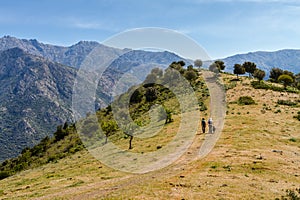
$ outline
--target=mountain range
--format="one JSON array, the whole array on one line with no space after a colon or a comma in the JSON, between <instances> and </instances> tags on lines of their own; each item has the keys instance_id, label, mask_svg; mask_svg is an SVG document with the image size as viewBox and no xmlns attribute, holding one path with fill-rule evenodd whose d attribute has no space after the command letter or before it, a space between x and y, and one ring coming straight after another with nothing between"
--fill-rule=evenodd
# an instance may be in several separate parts
<instances>
[{"instance_id":1,"label":"mountain range","mask_svg":"<svg viewBox=\"0 0 300 200\"><path fill-rule=\"evenodd\" d=\"M228 71L232 72L234 64L242 64L247 61L254 62L257 66L259 68L265 71L266 73L266 77L268 80L270 70L273 68L278 68L290 71L295 73L299 73L300 69L300 50L286 49L285 50L281 50L273 52L260 51L256 52L252 52L244 54L240 54L234 55L220 60L223 60L226 66L226 71Z\"/></svg>"}]
</instances>

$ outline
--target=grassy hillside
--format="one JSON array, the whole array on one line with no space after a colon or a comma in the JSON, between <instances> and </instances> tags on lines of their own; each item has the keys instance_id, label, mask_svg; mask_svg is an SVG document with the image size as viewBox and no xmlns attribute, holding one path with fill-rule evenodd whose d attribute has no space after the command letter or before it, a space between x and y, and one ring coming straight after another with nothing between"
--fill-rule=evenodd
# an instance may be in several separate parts
<instances>
[{"instance_id":1,"label":"grassy hillside","mask_svg":"<svg viewBox=\"0 0 300 200\"><path fill-rule=\"evenodd\" d=\"M133 174L122 172L109 168L94 158L84 149L57 161L24 171L0 181L0 199L28 199L32 198L43 199L172 199L274 199L286 194L285 190L300 188L300 137L299 133L300 123L296 117L299 111L299 93L292 93L253 88L248 78L242 78L242 81L234 82L230 81L236 76L222 74L227 91L227 113L225 125L221 136L212 152L203 159L192 159L199 148L204 139L205 135L200 133L200 128L191 147L178 161L163 169L143 174ZM179 124L179 116L174 112L173 117L174 121L166 125L160 134L148 141L149 145L145 145L145 142L133 139L133 151L138 152L155 150L158 146L162 146L167 143ZM128 138L122 138L115 134L112 138L118 136L120 144L124 148L128 147ZM248 105L239 97L249 96L254 100L254 104ZM142 115L137 115L135 119L140 120ZM172 101L170 105L176 105Z\"/></svg>"}]
</instances>

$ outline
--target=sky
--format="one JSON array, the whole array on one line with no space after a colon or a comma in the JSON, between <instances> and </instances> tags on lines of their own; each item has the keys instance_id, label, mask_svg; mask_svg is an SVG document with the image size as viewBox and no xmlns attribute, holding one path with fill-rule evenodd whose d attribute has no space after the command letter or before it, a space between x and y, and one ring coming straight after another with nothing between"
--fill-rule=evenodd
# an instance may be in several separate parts
<instances>
[{"instance_id":1,"label":"sky","mask_svg":"<svg viewBox=\"0 0 300 200\"><path fill-rule=\"evenodd\" d=\"M42 42L58 45L69 46L83 40L102 42L115 35L128 30L146 27L156 27L174 30L187 36L199 44L212 59L222 58L236 54L257 51L273 51L283 49L300 49L300 1L296 0L46 0L0 0L0 37L8 35L23 39L36 39Z\"/></svg>"}]
</instances>

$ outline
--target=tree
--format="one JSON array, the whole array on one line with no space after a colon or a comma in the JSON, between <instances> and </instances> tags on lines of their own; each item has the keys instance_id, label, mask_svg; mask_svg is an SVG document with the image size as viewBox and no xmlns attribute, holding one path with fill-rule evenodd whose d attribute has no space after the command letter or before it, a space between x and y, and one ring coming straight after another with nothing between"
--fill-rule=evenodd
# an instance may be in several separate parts
<instances>
[{"instance_id":1,"label":"tree","mask_svg":"<svg viewBox=\"0 0 300 200\"><path fill-rule=\"evenodd\" d=\"M181 61L176 62L182 66L182 67L185 66L186 63L185 62L181 60Z\"/></svg>"},{"instance_id":2,"label":"tree","mask_svg":"<svg viewBox=\"0 0 300 200\"><path fill-rule=\"evenodd\" d=\"M187 70L190 70L188 71L193 70L193 65L190 65L187 67Z\"/></svg>"},{"instance_id":3,"label":"tree","mask_svg":"<svg viewBox=\"0 0 300 200\"><path fill-rule=\"evenodd\" d=\"M218 70L216 63L212 63L209 67L209 70L215 73L218 73L219 72L219 68Z\"/></svg>"},{"instance_id":4,"label":"tree","mask_svg":"<svg viewBox=\"0 0 300 200\"><path fill-rule=\"evenodd\" d=\"M158 77L154 74L150 73L151 74L148 74L144 82L146 84L151 84L149 85L153 84L152 85L156 82L157 78Z\"/></svg>"},{"instance_id":5,"label":"tree","mask_svg":"<svg viewBox=\"0 0 300 200\"><path fill-rule=\"evenodd\" d=\"M245 69L242 65L238 64L235 64L234 67L234 74L236 74L237 75L237 79L239 74L240 75L245 74Z\"/></svg>"},{"instance_id":6,"label":"tree","mask_svg":"<svg viewBox=\"0 0 300 200\"><path fill-rule=\"evenodd\" d=\"M131 123L130 122L127 126L126 124L125 131L124 133L128 136L129 136L129 149L130 149L134 148L132 146L132 141L134 137L133 135L135 130L137 129L135 128L137 128L135 124Z\"/></svg>"},{"instance_id":7,"label":"tree","mask_svg":"<svg viewBox=\"0 0 300 200\"><path fill-rule=\"evenodd\" d=\"M110 121L103 121L101 125L101 127L105 135L105 145L107 142L108 137L114 133L118 128L118 127L115 121L114 121L108 120Z\"/></svg>"},{"instance_id":8,"label":"tree","mask_svg":"<svg viewBox=\"0 0 300 200\"><path fill-rule=\"evenodd\" d=\"M294 82L296 77L293 72L286 70L285 71L284 69L283 74L289 75L293 80Z\"/></svg>"},{"instance_id":9,"label":"tree","mask_svg":"<svg viewBox=\"0 0 300 200\"><path fill-rule=\"evenodd\" d=\"M295 75L294 87L298 88L300 91L300 73L299 73Z\"/></svg>"},{"instance_id":10,"label":"tree","mask_svg":"<svg viewBox=\"0 0 300 200\"><path fill-rule=\"evenodd\" d=\"M290 85L295 81L293 79L290 75L284 74L280 76L279 75L278 82L283 83L285 89L288 85Z\"/></svg>"},{"instance_id":11,"label":"tree","mask_svg":"<svg viewBox=\"0 0 300 200\"><path fill-rule=\"evenodd\" d=\"M225 69L226 66L225 66L224 62L220 60L217 60L213 63L215 63L217 68L219 71L220 72Z\"/></svg>"},{"instance_id":12,"label":"tree","mask_svg":"<svg viewBox=\"0 0 300 200\"><path fill-rule=\"evenodd\" d=\"M279 76L283 75L283 70L279 68L272 68L270 72L270 73L269 77L271 81L276 82L278 81Z\"/></svg>"},{"instance_id":13,"label":"tree","mask_svg":"<svg viewBox=\"0 0 300 200\"><path fill-rule=\"evenodd\" d=\"M141 88L139 88L135 90L132 94L130 98L130 103L138 103L142 101L144 94L143 96L143 92Z\"/></svg>"},{"instance_id":14,"label":"tree","mask_svg":"<svg viewBox=\"0 0 300 200\"><path fill-rule=\"evenodd\" d=\"M294 83L296 77L295 77L294 73L287 70L283 70L279 68L272 68L270 72L270 76L269 77L271 81L276 82L281 82L278 80L281 75L286 75L290 76L293 80Z\"/></svg>"},{"instance_id":15,"label":"tree","mask_svg":"<svg viewBox=\"0 0 300 200\"><path fill-rule=\"evenodd\" d=\"M186 72L185 70L184 76L187 80L191 81L196 79L197 77L197 73L193 70L187 70Z\"/></svg>"},{"instance_id":16,"label":"tree","mask_svg":"<svg viewBox=\"0 0 300 200\"><path fill-rule=\"evenodd\" d=\"M146 87L146 92L145 94L147 103L148 102L152 102L157 99L157 93L158 93L155 87L149 87L147 89Z\"/></svg>"},{"instance_id":17,"label":"tree","mask_svg":"<svg viewBox=\"0 0 300 200\"><path fill-rule=\"evenodd\" d=\"M64 130L62 125L58 125L60 126L57 126L57 129L55 133L54 134L55 141L59 141L63 139L64 137L68 135L68 132L65 130Z\"/></svg>"},{"instance_id":18,"label":"tree","mask_svg":"<svg viewBox=\"0 0 300 200\"><path fill-rule=\"evenodd\" d=\"M180 70L183 69L184 64L185 65L184 61L181 61L177 62L172 62L169 66L169 67L174 69L178 71L182 71Z\"/></svg>"},{"instance_id":19,"label":"tree","mask_svg":"<svg viewBox=\"0 0 300 200\"><path fill-rule=\"evenodd\" d=\"M157 67L155 69L154 67L151 71L151 75L152 74L156 75L157 78L161 78L163 75L163 70Z\"/></svg>"},{"instance_id":20,"label":"tree","mask_svg":"<svg viewBox=\"0 0 300 200\"><path fill-rule=\"evenodd\" d=\"M170 86L175 86L179 84L179 82L175 80L179 80L180 76L181 75L177 72L179 71L172 70L172 67L170 67L166 69L164 75L162 79L163 84L166 84Z\"/></svg>"},{"instance_id":21,"label":"tree","mask_svg":"<svg viewBox=\"0 0 300 200\"><path fill-rule=\"evenodd\" d=\"M245 68L245 72L249 73L249 77L255 72L256 68L256 64L252 62L244 62L242 66Z\"/></svg>"},{"instance_id":22,"label":"tree","mask_svg":"<svg viewBox=\"0 0 300 200\"><path fill-rule=\"evenodd\" d=\"M166 119L165 124L170 123L173 121L172 116L172 111L168 109L166 109Z\"/></svg>"},{"instance_id":23,"label":"tree","mask_svg":"<svg viewBox=\"0 0 300 200\"><path fill-rule=\"evenodd\" d=\"M262 78L264 78L266 74L265 71L264 71L260 69L256 69L253 74L253 76L259 80L260 81L264 79Z\"/></svg>"},{"instance_id":24,"label":"tree","mask_svg":"<svg viewBox=\"0 0 300 200\"><path fill-rule=\"evenodd\" d=\"M194 66L198 67L199 71L200 69L203 64L202 60L198 59L197 58L194 62Z\"/></svg>"}]
</instances>

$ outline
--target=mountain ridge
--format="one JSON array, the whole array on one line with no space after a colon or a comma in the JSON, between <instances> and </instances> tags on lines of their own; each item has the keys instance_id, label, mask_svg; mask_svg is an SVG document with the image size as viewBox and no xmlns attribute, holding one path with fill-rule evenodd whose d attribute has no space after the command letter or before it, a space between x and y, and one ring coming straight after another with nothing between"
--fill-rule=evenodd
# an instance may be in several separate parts
<instances>
[{"instance_id":1,"label":"mountain ridge","mask_svg":"<svg viewBox=\"0 0 300 200\"><path fill-rule=\"evenodd\" d=\"M108 47L95 41L79 41L78 43L68 46L61 46L57 45L45 44L40 42L35 39L19 39L15 37L9 36L5 36L0 39L0 51L15 47L19 47L27 51L31 54L45 57L53 61L72 67L79 68L81 64L84 59L94 48L98 47ZM225 71L232 71L235 63L241 64L244 62L248 61L256 63L258 67L266 71L268 77L270 69L275 67L280 68L291 71L295 73L299 72L300 66L300 49L282 49L274 51L264 51L262 50L245 53L240 53L230 56L223 58L215 59L218 60L224 60L226 67ZM119 49L113 48L116 54L119 56L133 50L129 49Z\"/></svg>"},{"instance_id":2,"label":"mountain ridge","mask_svg":"<svg viewBox=\"0 0 300 200\"><path fill-rule=\"evenodd\" d=\"M300 49L281 49L283 50L271 51L261 51L251 52L243 54L238 54L221 59L219 60L223 60L226 66L225 72L226 71L232 71L233 69L234 64L242 64L247 61L252 62L254 62L257 66L259 68L266 71L267 76L268 78L269 72L272 68L280 68L286 70L291 71L295 73L299 73L300 69Z\"/></svg>"},{"instance_id":3,"label":"mountain ridge","mask_svg":"<svg viewBox=\"0 0 300 200\"><path fill-rule=\"evenodd\" d=\"M18 155L23 148L33 145L47 135L52 135L55 130L55 127L71 119L72 93L76 74L83 61L85 56L94 50L90 42L80 42L72 46L67 50L64 48L42 45L35 40L20 40L15 38L7 37L0 39L0 68L0 80L1 84L0 91L0 107L2 122L0 126L0 161ZM113 93L112 88L114 88L119 79L126 74L132 73L131 71L139 71L139 82L141 82L153 67L157 67L166 68L170 62L183 59L173 53L161 52L149 53L145 51L137 50L138 51L120 50L100 45L96 47L102 52L107 53L103 56L116 58L102 75L96 93L95 108L96 110L107 105L112 99ZM58 54L57 59L52 60L51 56L44 56L40 53L43 50L38 50L33 46L48 47L53 53L66 52L62 54ZM120 93L128 88L127 82L121 86ZM76 66L69 66L73 63ZM13 41L10 45L8 41ZM41 124L45 120L45 125ZM6 43L2 42L6 39Z\"/></svg>"},{"instance_id":4,"label":"mountain ridge","mask_svg":"<svg viewBox=\"0 0 300 200\"><path fill-rule=\"evenodd\" d=\"M55 131L55 124L60 124L66 121L70 118L71 97L67 94L71 93L76 70L72 68L56 63L50 61L42 57L31 55L17 47L0 52L0 92L1 106L0 143L0 153L1 151L0 161L10 155L17 155L19 151L26 146L30 146L50 133L47 131Z\"/></svg>"}]
</instances>

